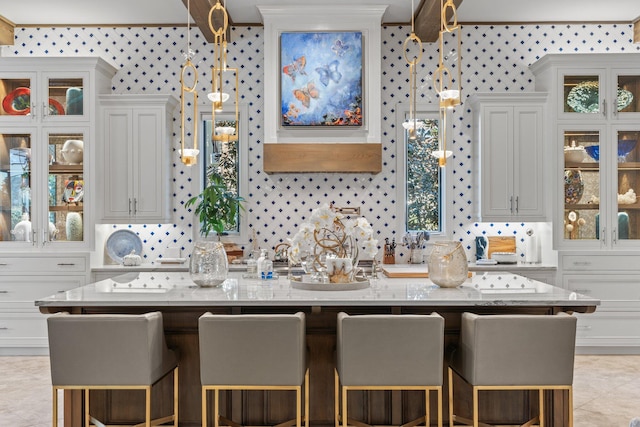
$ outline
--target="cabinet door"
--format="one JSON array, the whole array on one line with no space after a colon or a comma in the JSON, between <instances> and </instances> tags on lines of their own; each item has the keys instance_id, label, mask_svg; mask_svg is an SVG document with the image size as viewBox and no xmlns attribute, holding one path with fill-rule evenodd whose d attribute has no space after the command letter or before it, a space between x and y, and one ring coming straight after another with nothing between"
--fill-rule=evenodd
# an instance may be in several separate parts
<instances>
[{"instance_id":1,"label":"cabinet door","mask_svg":"<svg viewBox=\"0 0 640 427\"><path fill-rule=\"evenodd\" d=\"M481 176L482 180L481 199L482 221L489 219L497 220L511 220L514 208L513 166L513 107L498 107L490 106L484 108L482 114L481 157L482 165Z\"/></svg>"},{"instance_id":2,"label":"cabinet door","mask_svg":"<svg viewBox=\"0 0 640 427\"><path fill-rule=\"evenodd\" d=\"M133 119L131 109L119 108L104 108L102 116L102 142L104 158L99 160L102 164L102 173L100 177L103 188L101 213L103 220L128 220L132 213L133 208L131 175L133 174L133 161L131 153Z\"/></svg>"},{"instance_id":3,"label":"cabinet door","mask_svg":"<svg viewBox=\"0 0 640 427\"><path fill-rule=\"evenodd\" d=\"M640 125L634 125L616 126L611 133L613 137L610 143L615 171L613 182L611 206L613 214L609 226L611 243L613 248L628 248L637 247L636 240L640 240L640 201L636 193L640 191L640 149L637 145L640 137Z\"/></svg>"},{"instance_id":4,"label":"cabinet door","mask_svg":"<svg viewBox=\"0 0 640 427\"><path fill-rule=\"evenodd\" d=\"M133 215L137 222L145 221L158 222L168 220L168 207L166 206L168 185L165 163L168 155L168 148L163 130L165 126L163 109L146 107L147 108L133 110L133 129L134 141L132 158L134 162L133 173Z\"/></svg>"},{"instance_id":5,"label":"cabinet door","mask_svg":"<svg viewBox=\"0 0 640 427\"><path fill-rule=\"evenodd\" d=\"M607 93L606 86L606 69L586 69L582 68L573 70L569 69L560 70L558 94L562 95L557 97L559 104L557 107L558 114L558 118L562 119L579 120L603 120L607 118L608 114L607 108L610 103L606 98Z\"/></svg>"},{"instance_id":6,"label":"cabinet door","mask_svg":"<svg viewBox=\"0 0 640 427\"><path fill-rule=\"evenodd\" d=\"M614 69L612 72L610 89L611 93L607 96L614 100L611 104L611 109L614 119L619 120L633 120L637 122L640 118L640 74L637 69Z\"/></svg>"},{"instance_id":7,"label":"cabinet door","mask_svg":"<svg viewBox=\"0 0 640 427\"><path fill-rule=\"evenodd\" d=\"M515 107L513 113L513 129L514 135L512 139L514 146L513 170L514 190L514 202L513 213L520 220L541 220L545 216L542 172L543 168L542 124L543 110L541 106Z\"/></svg>"},{"instance_id":8,"label":"cabinet door","mask_svg":"<svg viewBox=\"0 0 640 427\"><path fill-rule=\"evenodd\" d=\"M34 123L36 108L37 104L34 97L32 100L32 89L35 93L36 87L36 73L28 73L4 72L0 77L0 122L29 123Z\"/></svg>"},{"instance_id":9,"label":"cabinet door","mask_svg":"<svg viewBox=\"0 0 640 427\"><path fill-rule=\"evenodd\" d=\"M6 249L29 248L34 245L34 240L32 220L36 212L33 205L37 198L33 197L34 185L38 178L34 173L35 161L38 155L35 144L37 133L35 129L21 128L2 128L0 132L0 245Z\"/></svg>"},{"instance_id":10,"label":"cabinet door","mask_svg":"<svg viewBox=\"0 0 640 427\"><path fill-rule=\"evenodd\" d=\"M39 94L41 95L38 99L39 115L43 121L48 123L57 122L69 122L88 121L90 118L90 103L88 99L90 94L89 81L89 73L83 72L64 71L66 72L44 72L39 74L40 78Z\"/></svg>"}]
</instances>

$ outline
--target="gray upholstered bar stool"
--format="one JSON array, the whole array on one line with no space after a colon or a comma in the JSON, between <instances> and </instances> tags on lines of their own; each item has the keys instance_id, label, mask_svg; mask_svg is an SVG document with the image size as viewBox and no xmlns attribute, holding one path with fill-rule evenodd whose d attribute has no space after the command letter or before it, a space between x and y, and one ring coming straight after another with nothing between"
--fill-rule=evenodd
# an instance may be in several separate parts
<instances>
[{"instance_id":1,"label":"gray upholstered bar stool","mask_svg":"<svg viewBox=\"0 0 640 427\"><path fill-rule=\"evenodd\" d=\"M345 313L339 313L337 320L337 359L335 375L335 426L339 427L340 419L344 427L350 422L361 425L361 422L348 420L348 390L425 390L425 416L404 425L409 426L426 422L430 426L430 408L429 399L430 391L436 391L438 403L438 426L442 427L442 397L444 346L444 319L436 313L429 315L365 315L351 316ZM340 413L340 399L342 403L342 413Z\"/></svg>"},{"instance_id":2,"label":"gray upholstered bar stool","mask_svg":"<svg viewBox=\"0 0 640 427\"><path fill-rule=\"evenodd\" d=\"M51 316L47 319L52 382L53 386L53 426L57 427L57 398L58 390L84 390L84 426L105 425L90 415L89 390L145 390L145 421L135 427L147 427L171 423L174 427L178 427L178 361L175 353L167 347L164 336L162 315L159 311L140 315L70 315L66 313L59 313ZM173 371L173 414L151 421L151 390L153 385L171 373Z\"/></svg>"},{"instance_id":3,"label":"gray upholstered bar stool","mask_svg":"<svg viewBox=\"0 0 640 427\"><path fill-rule=\"evenodd\" d=\"M279 427L291 424L300 427L302 419L302 389L304 385L304 424L308 427L309 401L309 378L306 357L305 315L301 312L295 314L217 315L206 313L199 318L200 369L202 389L202 426L207 427L208 406L207 391L214 390L214 426L218 427L222 420L225 425L238 426L241 425L220 415L219 394L220 390L292 390L296 392L296 420L280 423Z\"/></svg>"},{"instance_id":4,"label":"gray upholstered bar stool","mask_svg":"<svg viewBox=\"0 0 640 427\"><path fill-rule=\"evenodd\" d=\"M453 354L448 371L450 427L454 427L454 421L459 421L476 427L488 425L479 423L478 394L480 390L538 390L539 415L528 421L525 425L529 426L537 423L544 426L544 390L568 390L568 425L573 427L573 407L572 396L576 327L576 318L565 313L554 315L481 315L463 313L461 323L461 333L458 347ZM472 420L454 415L453 371L472 386Z\"/></svg>"}]
</instances>

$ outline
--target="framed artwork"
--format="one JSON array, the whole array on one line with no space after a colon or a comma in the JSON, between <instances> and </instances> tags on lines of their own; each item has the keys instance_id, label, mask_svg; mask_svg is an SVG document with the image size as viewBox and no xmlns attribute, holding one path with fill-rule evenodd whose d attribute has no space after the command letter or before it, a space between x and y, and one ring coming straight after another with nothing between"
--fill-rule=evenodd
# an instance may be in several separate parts
<instances>
[{"instance_id":1,"label":"framed artwork","mask_svg":"<svg viewBox=\"0 0 640 427\"><path fill-rule=\"evenodd\" d=\"M363 125L363 43L362 32L282 32L280 36L280 127L358 127Z\"/></svg>"}]
</instances>

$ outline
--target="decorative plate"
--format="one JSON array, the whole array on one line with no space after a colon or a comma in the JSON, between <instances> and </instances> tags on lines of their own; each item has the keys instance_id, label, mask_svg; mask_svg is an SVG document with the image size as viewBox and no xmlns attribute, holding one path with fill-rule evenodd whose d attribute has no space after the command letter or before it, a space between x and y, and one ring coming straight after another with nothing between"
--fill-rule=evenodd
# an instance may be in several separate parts
<instances>
[{"instance_id":1,"label":"decorative plate","mask_svg":"<svg viewBox=\"0 0 640 427\"><path fill-rule=\"evenodd\" d=\"M30 89L25 87L18 87L7 95L6 95L2 101L2 106L6 113L13 115L26 115L30 113L31 104L30 99ZM57 101L55 99L49 98L49 115L65 115L64 107Z\"/></svg>"},{"instance_id":2,"label":"decorative plate","mask_svg":"<svg viewBox=\"0 0 640 427\"><path fill-rule=\"evenodd\" d=\"M596 113L600 111L599 93L599 85L597 81L586 81L578 84L570 90L566 100L567 104L576 112L581 113ZM628 90L617 88L617 108L619 112L630 105L633 100L633 94Z\"/></svg>"},{"instance_id":3,"label":"decorative plate","mask_svg":"<svg viewBox=\"0 0 640 427\"><path fill-rule=\"evenodd\" d=\"M142 251L142 243L139 237L132 231L122 229L124 230L117 230L110 235L106 242L106 247L107 253L111 258L111 259L119 264L122 264L125 255L129 255L134 250L136 255L141 255Z\"/></svg>"},{"instance_id":4,"label":"decorative plate","mask_svg":"<svg viewBox=\"0 0 640 427\"><path fill-rule=\"evenodd\" d=\"M579 202L583 195L584 187L582 176L580 170L565 170L565 204L575 204Z\"/></svg>"}]
</instances>

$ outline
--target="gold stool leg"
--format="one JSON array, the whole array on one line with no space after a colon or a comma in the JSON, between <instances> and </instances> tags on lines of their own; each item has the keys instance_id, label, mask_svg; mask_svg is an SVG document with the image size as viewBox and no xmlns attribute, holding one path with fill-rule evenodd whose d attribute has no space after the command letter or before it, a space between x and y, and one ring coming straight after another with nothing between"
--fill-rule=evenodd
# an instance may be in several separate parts
<instances>
[{"instance_id":1,"label":"gold stool leg","mask_svg":"<svg viewBox=\"0 0 640 427\"><path fill-rule=\"evenodd\" d=\"M568 423L569 427L573 427L573 387L569 385L568 390L568 412L569 410L568 419Z\"/></svg>"},{"instance_id":2,"label":"gold stool leg","mask_svg":"<svg viewBox=\"0 0 640 427\"><path fill-rule=\"evenodd\" d=\"M207 391L206 389L203 385L201 388L202 399L201 397L202 403L202 409L201 407L202 415L202 427L207 427Z\"/></svg>"},{"instance_id":3,"label":"gold stool leg","mask_svg":"<svg viewBox=\"0 0 640 427\"><path fill-rule=\"evenodd\" d=\"M437 392L438 410L437 408L438 414L438 427L442 427L442 387L438 387Z\"/></svg>"},{"instance_id":4,"label":"gold stool leg","mask_svg":"<svg viewBox=\"0 0 640 427\"><path fill-rule=\"evenodd\" d=\"M307 367L305 374L305 389L304 393L305 399L305 406L304 411L305 417L304 419L305 423L305 427L308 427L309 421L309 390L310 386L309 381L309 370Z\"/></svg>"},{"instance_id":5,"label":"gold stool leg","mask_svg":"<svg viewBox=\"0 0 640 427\"><path fill-rule=\"evenodd\" d=\"M477 387L473 386L473 427L478 427L479 425L479 418L478 399L478 391Z\"/></svg>"},{"instance_id":6,"label":"gold stool leg","mask_svg":"<svg viewBox=\"0 0 640 427\"><path fill-rule=\"evenodd\" d=\"M429 389L425 389L425 427L430 427L430 412L429 393Z\"/></svg>"},{"instance_id":7,"label":"gold stool leg","mask_svg":"<svg viewBox=\"0 0 640 427\"><path fill-rule=\"evenodd\" d=\"M345 386L342 386L341 390L342 396L342 423L343 427L347 427L347 419L348 415L347 406L347 393L348 391Z\"/></svg>"},{"instance_id":8,"label":"gold stool leg","mask_svg":"<svg viewBox=\"0 0 640 427\"><path fill-rule=\"evenodd\" d=\"M544 411L544 389L540 388L539 391L539 425L540 427L544 427L545 412Z\"/></svg>"},{"instance_id":9,"label":"gold stool leg","mask_svg":"<svg viewBox=\"0 0 640 427\"><path fill-rule=\"evenodd\" d=\"M52 426L54 427L58 427L58 413L57 415L58 407L58 402L57 404L58 396L58 392L56 388L57 387L52 387L53 391L52 399L53 405L52 409L53 419Z\"/></svg>"},{"instance_id":10,"label":"gold stool leg","mask_svg":"<svg viewBox=\"0 0 640 427\"><path fill-rule=\"evenodd\" d=\"M335 427L339 427L339 417L340 415L339 410L340 404L339 402L340 396L339 377L336 369L334 367L334 421Z\"/></svg>"},{"instance_id":11,"label":"gold stool leg","mask_svg":"<svg viewBox=\"0 0 640 427\"><path fill-rule=\"evenodd\" d=\"M215 387L214 392L214 427L219 427L219 389Z\"/></svg>"},{"instance_id":12,"label":"gold stool leg","mask_svg":"<svg viewBox=\"0 0 640 427\"><path fill-rule=\"evenodd\" d=\"M301 395L302 391L300 386L296 387L296 425L297 427L301 427L301 416L302 400Z\"/></svg>"},{"instance_id":13,"label":"gold stool leg","mask_svg":"<svg viewBox=\"0 0 640 427\"><path fill-rule=\"evenodd\" d=\"M174 424L173 422L174 427L178 427L179 413L179 376L178 367L176 367L174 371Z\"/></svg>"},{"instance_id":14,"label":"gold stool leg","mask_svg":"<svg viewBox=\"0 0 640 427\"><path fill-rule=\"evenodd\" d=\"M150 386L145 388L145 427L151 427L151 388Z\"/></svg>"},{"instance_id":15,"label":"gold stool leg","mask_svg":"<svg viewBox=\"0 0 640 427\"><path fill-rule=\"evenodd\" d=\"M84 414L85 412L85 426L89 426L91 425L90 418L89 404L90 400L89 395L89 389L84 389L85 403Z\"/></svg>"},{"instance_id":16,"label":"gold stool leg","mask_svg":"<svg viewBox=\"0 0 640 427\"><path fill-rule=\"evenodd\" d=\"M448 366L448 406L449 426L454 427L453 406L453 373L452 369Z\"/></svg>"}]
</instances>

